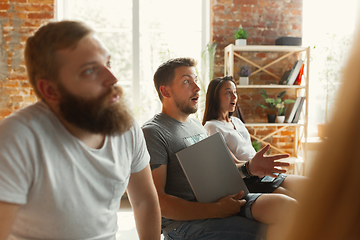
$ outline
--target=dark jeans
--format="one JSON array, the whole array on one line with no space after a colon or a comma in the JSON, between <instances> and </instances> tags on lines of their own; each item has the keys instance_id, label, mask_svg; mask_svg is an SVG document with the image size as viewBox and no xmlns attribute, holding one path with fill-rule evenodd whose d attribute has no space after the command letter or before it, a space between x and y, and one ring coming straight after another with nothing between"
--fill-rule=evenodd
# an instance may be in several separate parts
<instances>
[{"instance_id":1,"label":"dark jeans","mask_svg":"<svg viewBox=\"0 0 360 240\"><path fill-rule=\"evenodd\" d=\"M258 222L257 221L238 216L231 217L218 219L210 219L189 221L185 222L176 229L168 234L164 234L164 240L183 240L187 239L196 240L259 240L265 240L266 234L267 226Z\"/></svg>"}]
</instances>

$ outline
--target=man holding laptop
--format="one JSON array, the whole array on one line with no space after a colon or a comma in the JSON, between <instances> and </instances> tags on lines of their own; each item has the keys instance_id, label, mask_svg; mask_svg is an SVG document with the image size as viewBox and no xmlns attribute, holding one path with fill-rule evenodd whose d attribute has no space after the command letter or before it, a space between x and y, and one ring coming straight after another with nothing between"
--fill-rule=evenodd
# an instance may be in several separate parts
<instances>
[{"instance_id":1,"label":"man holding laptop","mask_svg":"<svg viewBox=\"0 0 360 240\"><path fill-rule=\"evenodd\" d=\"M154 77L154 83L162 104L162 112L157 114L142 126L151 160L152 174L159 197L162 215L162 229L166 239L184 239L190 236L197 239L266 239L275 239L281 231L281 224L279 220L284 219L283 214L287 208L296 205L296 200L281 194L249 194L242 200L243 192L227 196L214 203L202 203L198 202L175 154L183 149L192 145L208 137L207 132L200 122L188 117L197 111L200 89L197 83L198 79L195 71L196 62L189 58L176 58L163 63L156 71ZM284 171L277 168L283 163L273 163L271 168L265 169L260 165L264 158L263 154L267 151L268 146L257 153L250 162L255 170L259 168L261 173L253 172L254 175L265 173L269 174ZM277 155L270 157L274 161L281 158L287 157L287 155Z\"/></svg>"}]
</instances>

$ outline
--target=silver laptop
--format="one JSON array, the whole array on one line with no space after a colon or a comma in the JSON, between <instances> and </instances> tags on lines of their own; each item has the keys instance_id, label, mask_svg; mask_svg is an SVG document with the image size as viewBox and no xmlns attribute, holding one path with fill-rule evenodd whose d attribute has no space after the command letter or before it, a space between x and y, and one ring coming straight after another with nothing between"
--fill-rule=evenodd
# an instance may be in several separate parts
<instances>
[{"instance_id":1,"label":"silver laptop","mask_svg":"<svg viewBox=\"0 0 360 240\"><path fill-rule=\"evenodd\" d=\"M244 196L248 195L248 190L241 176L227 147L224 139L221 133L217 133L176 153L176 155L184 171L187 178L198 201L207 203L211 202L215 202L228 195L232 195L244 190Z\"/></svg>"}]
</instances>

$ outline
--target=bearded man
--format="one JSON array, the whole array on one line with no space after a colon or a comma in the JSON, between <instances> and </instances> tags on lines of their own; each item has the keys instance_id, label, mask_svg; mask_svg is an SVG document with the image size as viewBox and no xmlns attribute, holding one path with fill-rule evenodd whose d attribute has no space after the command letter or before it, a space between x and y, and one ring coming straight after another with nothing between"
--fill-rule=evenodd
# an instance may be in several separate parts
<instances>
[{"instance_id":1,"label":"bearded man","mask_svg":"<svg viewBox=\"0 0 360 240\"><path fill-rule=\"evenodd\" d=\"M25 58L29 79L40 101L16 112L0 122L0 239L115 239L117 230L117 211L126 188L130 198L140 239L160 239L160 209L149 166L149 157L142 132L128 109L123 97L121 88L116 85L117 81L111 70L110 54L91 28L80 22L68 21L50 23L40 28L26 43Z\"/></svg>"}]
</instances>

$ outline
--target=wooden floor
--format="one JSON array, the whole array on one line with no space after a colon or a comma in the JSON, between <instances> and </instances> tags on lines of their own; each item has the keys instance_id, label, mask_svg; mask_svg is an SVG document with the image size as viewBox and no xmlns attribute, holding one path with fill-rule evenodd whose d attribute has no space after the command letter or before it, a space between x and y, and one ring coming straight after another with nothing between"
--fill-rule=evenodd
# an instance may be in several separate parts
<instances>
[{"instance_id":1,"label":"wooden floor","mask_svg":"<svg viewBox=\"0 0 360 240\"><path fill-rule=\"evenodd\" d=\"M118 225L118 231L116 235L116 239L119 240L139 240L136 229L135 224L133 212L130 204L127 198L122 198L120 208L117 215ZM161 236L161 239L163 239L163 236Z\"/></svg>"},{"instance_id":2,"label":"wooden floor","mask_svg":"<svg viewBox=\"0 0 360 240\"><path fill-rule=\"evenodd\" d=\"M134 217L132 209L128 199L127 200L126 198L121 200L121 203L120 208L117 215L118 225L118 231L116 235L116 239L119 240L138 240L137 230L136 232Z\"/></svg>"}]
</instances>

